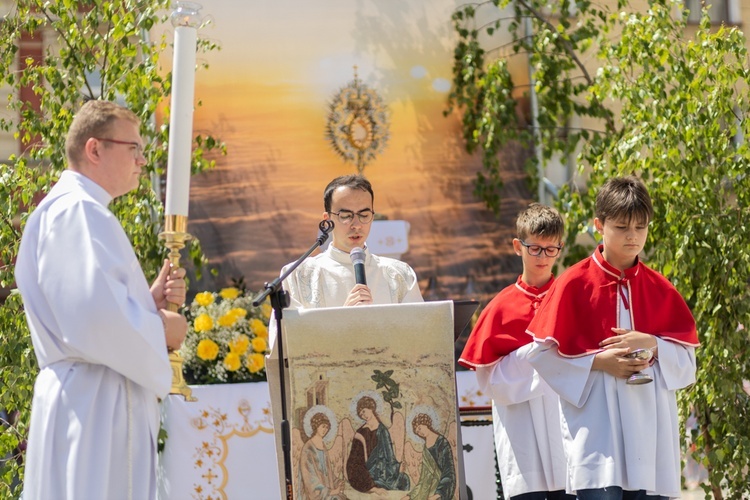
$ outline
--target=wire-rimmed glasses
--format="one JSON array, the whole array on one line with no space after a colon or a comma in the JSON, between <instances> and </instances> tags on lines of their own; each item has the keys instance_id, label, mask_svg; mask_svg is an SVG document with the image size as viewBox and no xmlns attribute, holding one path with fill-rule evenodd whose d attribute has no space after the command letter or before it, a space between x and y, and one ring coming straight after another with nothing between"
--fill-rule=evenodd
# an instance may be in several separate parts
<instances>
[{"instance_id":1,"label":"wire-rimmed glasses","mask_svg":"<svg viewBox=\"0 0 750 500\"><path fill-rule=\"evenodd\" d=\"M144 148L140 143L136 142L128 141L123 141L109 138L91 137L100 141L107 142L115 144L131 146L133 149L133 154L135 159L139 159L140 157L144 156Z\"/></svg>"},{"instance_id":2,"label":"wire-rimmed glasses","mask_svg":"<svg viewBox=\"0 0 750 500\"><path fill-rule=\"evenodd\" d=\"M341 224L346 225L351 224L353 220L355 215L356 215L361 224L365 224L370 223L375 215L373 211L369 209L366 209L356 213L352 211L343 209L338 212L333 212L329 211L328 213L336 216Z\"/></svg>"}]
</instances>

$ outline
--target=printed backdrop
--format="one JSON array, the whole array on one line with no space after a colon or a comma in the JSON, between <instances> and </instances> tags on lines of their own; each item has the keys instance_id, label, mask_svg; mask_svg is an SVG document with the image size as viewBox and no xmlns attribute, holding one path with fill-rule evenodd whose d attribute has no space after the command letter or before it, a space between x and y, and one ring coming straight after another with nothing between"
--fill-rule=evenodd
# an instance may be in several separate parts
<instances>
[{"instance_id":1,"label":"printed backdrop","mask_svg":"<svg viewBox=\"0 0 750 500\"><path fill-rule=\"evenodd\" d=\"M335 176L356 172L356 165L342 161L325 137L328 106L336 92L353 80L355 68L362 82L379 94L390 113L390 137L385 151L363 170L375 188L375 211L392 220L406 220L410 225L409 250L401 257L415 268L424 292L433 278L437 278L428 298L457 298L469 296L486 300L521 273L520 261L512 255L511 244L515 214L531 200L520 166L527 152L517 147L502 158L508 169L501 216L498 221L473 195L472 181L482 160L464 153L458 112L444 117L452 78L451 69L455 39L450 15L461 2L454 0L331 0L321 3L292 0L212 0L200 12L212 20L198 35L221 44L221 51L198 55L199 62L209 65L196 75L196 98L202 105L196 110L194 130L219 136L227 145L229 155L220 158L216 170L192 178L189 231L199 238L216 274L204 273L201 280L191 282L191 292L225 286L233 278L244 277L249 289L256 290L277 276L281 266L298 258L314 241L323 210L322 190ZM522 56L510 59L518 66L517 79L522 85L525 75Z\"/></svg>"}]
</instances>

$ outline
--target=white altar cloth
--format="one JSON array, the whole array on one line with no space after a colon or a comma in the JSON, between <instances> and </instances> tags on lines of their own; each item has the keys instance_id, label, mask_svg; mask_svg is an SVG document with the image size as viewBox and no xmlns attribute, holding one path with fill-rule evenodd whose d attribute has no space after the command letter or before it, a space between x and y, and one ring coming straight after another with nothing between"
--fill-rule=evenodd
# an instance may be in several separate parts
<instances>
[{"instance_id":1,"label":"white altar cloth","mask_svg":"<svg viewBox=\"0 0 750 500\"><path fill-rule=\"evenodd\" d=\"M159 458L158 498L162 500L203 499L234 499L249 498L269 500L279 499L277 470L268 385L264 382L256 383L192 386L193 395L199 400L187 403L182 396L170 395L162 403L162 425L168 434L164 449Z\"/></svg>"}]
</instances>

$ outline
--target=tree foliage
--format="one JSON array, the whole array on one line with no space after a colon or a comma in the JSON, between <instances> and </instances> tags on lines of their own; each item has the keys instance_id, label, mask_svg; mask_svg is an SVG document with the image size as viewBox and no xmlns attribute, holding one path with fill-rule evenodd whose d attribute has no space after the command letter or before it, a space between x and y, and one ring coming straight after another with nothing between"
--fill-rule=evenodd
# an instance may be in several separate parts
<instances>
[{"instance_id":1,"label":"tree foliage","mask_svg":"<svg viewBox=\"0 0 750 500\"><path fill-rule=\"evenodd\" d=\"M745 139L750 131L750 101L748 59L745 36L736 28L713 26L705 11L699 26L688 26L682 2L674 0L649 0L647 9L635 10L621 1L610 15L578 0L574 24L564 15L551 17L560 39L569 40L580 60L584 52L598 67L585 85L565 84L562 80L580 80L580 76L567 71L576 63L564 45L549 44L552 31L544 28L541 2L517 1L530 7L520 13L536 18L534 36L525 49L531 50L539 95L540 127L551 126L569 143L541 134L546 157L579 149L578 166L587 180L585 189L579 191L573 183L564 187L556 204L567 217L569 246L576 248L568 264L590 251L574 244L576 237L587 229L593 216L593 202L597 190L608 177L633 173L645 179L656 209L646 248L647 262L670 279L687 301L697 321L701 347L697 349L697 383L679 393L681 417L694 416L698 425L683 437L683 445L709 472L709 484L704 486L707 497L740 499L750 496L750 399L742 386L750 377L750 359L745 354L750 324L750 176L750 151ZM485 96L484 88L496 87L493 93L513 95L506 78L491 79L492 71L470 65L458 49L454 75L463 81L455 93L467 101L454 101L465 107L464 130L469 150L477 146L468 141L483 134L477 116L494 114L482 99L474 102L467 96ZM592 111L589 115L602 125L595 133L565 131L569 114ZM518 131L501 121L496 127L504 138L519 138ZM590 44L577 45L597 31L595 55ZM556 3L564 13L573 2L560 1ZM466 45L464 33L459 32L459 48ZM521 22L517 17L508 29L516 30ZM490 207L497 201L492 196L484 197ZM554 75L555 82L545 81L545 75ZM578 30L595 21L584 34ZM496 154L500 150L485 149L485 154ZM481 73L474 81L464 76Z\"/></svg>"},{"instance_id":2,"label":"tree foliage","mask_svg":"<svg viewBox=\"0 0 750 500\"><path fill-rule=\"evenodd\" d=\"M535 143L540 146L541 158L531 157L528 172L534 184L540 181L536 176L537 161L547 161L555 155L573 153L580 142L598 139L603 134L615 133L613 112L588 91L594 79L584 61L608 35L611 24L605 10L601 10L588 1L510 0L491 0L465 6L453 13L453 22L459 38L454 51L453 86L449 99L449 112L455 107L461 108L465 144L468 152L481 151L484 169L476 175L475 194L499 215L502 180L498 156L507 143L516 141L533 147ZM528 119L519 108L519 91L524 91L514 83L506 58L496 58L486 62L487 56L503 48L495 46L485 49L479 39L485 31L490 37L503 29L511 33L513 54L526 56L532 71L538 110L535 127L525 123ZM569 123L573 116L590 117L601 121L604 132L570 128ZM486 10L506 9L511 6L514 14L509 18L499 18ZM491 20L479 26L475 25L489 16Z\"/></svg>"},{"instance_id":3,"label":"tree foliage","mask_svg":"<svg viewBox=\"0 0 750 500\"><path fill-rule=\"evenodd\" d=\"M138 189L114 201L112 208L122 223L149 278L154 277L166 252L157 239L163 215L162 203L152 188L151 180L165 171L168 146L168 125L157 126L157 110L170 111L165 105L170 94L171 75L160 57L170 43L165 35L150 41L152 29L167 20L169 0L71 1L19 0L0 23L0 86L9 90L7 112L0 117L0 128L24 145L20 154L15 154L0 164L0 287L8 289L14 286L14 263L24 223L38 201L53 185L65 167L64 140L73 115L85 99L98 98L116 101L129 107L141 118L149 175L143 178ZM0 460L0 483L0 498L17 497L21 492L12 485L24 476L20 452L27 435L31 398L37 368L19 294L14 290L0 306L0 409L18 412L19 420L0 429ZM197 136L194 143L192 169L194 173L213 167L213 156L225 153L224 145L212 136ZM21 36L28 36L37 43L44 41L42 60L19 56ZM38 107L22 99L21 89L30 89L40 102ZM190 248L190 258L198 264L203 257L196 241ZM199 40L199 52L217 49L213 43ZM70 293L75 293L75 284L71 283Z\"/></svg>"}]
</instances>

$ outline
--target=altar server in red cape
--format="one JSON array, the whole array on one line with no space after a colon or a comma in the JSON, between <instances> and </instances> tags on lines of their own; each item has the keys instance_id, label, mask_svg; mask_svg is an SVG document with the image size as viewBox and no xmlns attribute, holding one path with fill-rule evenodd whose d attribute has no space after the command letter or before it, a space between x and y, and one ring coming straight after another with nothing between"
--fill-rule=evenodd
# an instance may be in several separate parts
<instances>
[{"instance_id":1,"label":"altar server in red cape","mask_svg":"<svg viewBox=\"0 0 750 500\"><path fill-rule=\"evenodd\" d=\"M560 424L559 398L538 375L525 358L525 354L532 346L532 339L525 331L544 296L553 284L552 268L560 252L564 228L563 221L557 210L535 203L520 213L517 219L517 238L513 240L514 252L522 258L524 272L515 283L502 290L483 310L470 336L459 360L460 364L476 371L479 386L493 398L493 422L498 463L504 495L512 499L537 500L565 498L565 476L566 468Z\"/></svg>"},{"instance_id":2,"label":"altar server in red cape","mask_svg":"<svg viewBox=\"0 0 750 500\"><path fill-rule=\"evenodd\" d=\"M597 194L595 226L604 241L591 256L568 269L553 285L527 330L536 341L527 358L541 376L560 396L563 436L568 465L566 490L576 493L579 499L628 499L679 498L681 473L678 419L675 392L695 382L695 347L699 345L694 319L684 300L668 280L639 261L638 255L644 247L654 209L644 183L633 176L610 179ZM624 357L636 349L650 349L655 356L651 362ZM639 385L627 384L628 378L636 372L648 374L654 382Z\"/></svg>"}]
</instances>

